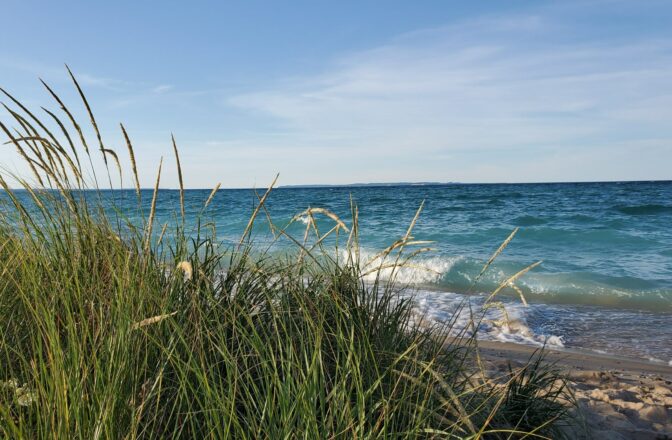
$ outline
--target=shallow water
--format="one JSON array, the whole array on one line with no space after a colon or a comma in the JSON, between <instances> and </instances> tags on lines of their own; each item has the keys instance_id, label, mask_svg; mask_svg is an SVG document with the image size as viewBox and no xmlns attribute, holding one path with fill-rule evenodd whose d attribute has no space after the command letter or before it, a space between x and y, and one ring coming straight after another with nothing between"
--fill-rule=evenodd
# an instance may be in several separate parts
<instances>
[{"instance_id":1,"label":"shallow water","mask_svg":"<svg viewBox=\"0 0 672 440\"><path fill-rule=\"evenodd\" d=\"M569 183L563 184L425 185L370 187L280 188L272 193L267 204L275 225L285 226L293 216L310 206L328 208L349 224L351 219L350 197L359 207L360 233L363 257L371 256L403 235L421 202L426 203L412 235L417 239L434 241L435 252L420 258L416 263L433 270L405 269L398 275L399 281L418 286L421 290L417 297L419 308L438 318L447 317L455 303L460 303L468 292L476 304L483 299L477 292L489 292L510 275L535 261L543 260L542 264L517 281L531 306L522 308L514 290L504 289L503 297L521 324L516 329L491 327L484 336L537 344L548 335L554 344L666 361L672 360L672 309L672 182L629 182L625 183ZM258 198L252 190L219 190L204 215L206 220L216 225L218 239L225 245L236 242L245 227ZM179 210L179 192L163 189L158 197L157 218L158 222L175 221L174 213ZM474 288L471 284L487 259L515 227L521 227L513 241ZM211 190L187 190L184 197L188 221L195 219ZM103 193L104 203L111 205L112 200L126 212L133 212L135 198L132 191ZM255 239L259 244L271 240L263 213L255 224ZM302 238L305 224L296 221L287 231ZM324 232L334 225L332 221L319 216L318 227ZM274 246L274 252L282 252L292 246L289 240L281 241ZM144 208L147 213L152 191L143 191Z\"/></svg>"},{"instance_id":2,"label":"shallow water","mask_svg":"<svg viewBox=\"0 0 672 440\"><path fill-rule=\"evenodd\" d=\"M642 310L618 309L586 305L530 303L527 307L511 298L503 300L509 319L508 323L502 321L503 313L494 308L487 311L479 329L478 338L561 349L565 348L582 349L672 365L672 315ZM469 323L472 315L480 319L484 295L464 295L425 289L414 292L418 312L422 315L444 322L454 321L453 332L457 334Z\"/></svg>"}]
</instances>

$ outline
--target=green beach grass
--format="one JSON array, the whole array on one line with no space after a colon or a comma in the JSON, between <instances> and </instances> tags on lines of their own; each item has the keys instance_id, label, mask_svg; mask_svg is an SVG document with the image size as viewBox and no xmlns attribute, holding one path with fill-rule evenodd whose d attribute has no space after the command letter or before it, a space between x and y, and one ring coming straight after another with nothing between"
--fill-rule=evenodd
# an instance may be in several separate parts
<instances>
[{"instance_id":1,"label":"green beach grass","mask_svg":"<svg viewBox=\"0 0 672 440\"><path fill-rule=\"evenodd\" d=\"M101 439L168 438L366 438L560 438L569 419L571 397L562 376L537 353L523 369L515 369L494 381L487 379L479 368L477 342L471 337L449 337L450 323L429 325L418 318L392 276L365 284L363 274L408 266L427 244L413 240L411 223L407 234L381 253L374 267L359 262L357 208L352 204L352 225L323 209L306 210L303 217L327 216L334 228L322 233L310 220L302 237L293 237L273 224L264 203L271 190L262 195L239 242L222 250L209 226L187 233L184 228L183 186L177 146L172 142L180 181L182 208L171 225L154 225L160 166L150 212L113 212L96 197L100 185L128 169L139 199L140 187L132 144L122 125L127 152L113 151L102 141L91 109L73 76L96 138L93 143L55 92L46 87L60 108L38 117L7 93L9 117L0 124L7 148L15 148L34 174L28 177L2 173L3 202L0 218L0 432L4 438ZM295 250L282 258L271 258L252 240L252 226L259 216L266 217L275 236L295 242ZM90 157L102 154L109 176L95 176ZM324 243L338 234L341 245L338 253ZM18 197L9 182L16 183L29 197ZM130 214L143 216L141 224L129 221ZM506 281L512 286L522 271Z\"/></svg>"}]
</instances>

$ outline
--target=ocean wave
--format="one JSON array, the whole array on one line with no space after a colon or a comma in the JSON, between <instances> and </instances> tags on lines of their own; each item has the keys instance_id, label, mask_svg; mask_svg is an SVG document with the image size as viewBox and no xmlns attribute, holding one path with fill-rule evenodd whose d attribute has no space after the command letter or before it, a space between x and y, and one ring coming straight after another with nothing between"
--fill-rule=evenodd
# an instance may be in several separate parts
<instances>
[{"instance_id":1,"label":"ocean wave","mask_svg":"<svg viewBox=\"0 0 672 440\"><path fill-rule=\"evenodd\" d=\"M621 250L625 246L641 248L646 248L657 244L655 241L648 237L640 235L634 235L624 231L604 228L587 228L576 230L569 230L553 227L547 227L543 226L538 228L531 228L522 230L520 234L521 238L532 242L538 242L555 245L570 245L586 247L605 246L619 246Z\"/></svg>"},{"instance_id":2,"label":"ocean wave","mask_svg":"<svg viewBox=\"0 0 672 440\"><path fill-rule=\"evenodd\" d=\"M623 214L632 215L652 215L668 213L672 213L672 205L652 204L645 204L643 205L622 205L614 206L613 209Z\"/></svg>"},{"instance_id":3,"label":"ocean wave","mask_svg":"<svg viewBox=\"0 0 672 440\"><path fill-rule=\"evenodd\" d=\"M475 337L479 339L514 343L560 349L567 348L593 351L605 354L625 356L660 363L672 356L672 349L667 342L672 331L667 324L669 315L662 315L650 312L625 310L585 306L542 304L523 305L510 299L502 299L503 309L483 306L488 295L464 295L456 293L420 289L407 294L414 302L418 323L436 322L443 323L451 335L459 337ZM479 325L475 333L473 325L476 321ZM649 326L642 326L641 322L647 322ZM650 332L652 327L657 329L655 333Z\"/></svg>"},{"instance_id":4,"label":"ocean wave","mask_svg":"<svg viewBox=\"0 0 672 440\"><path fill-rule=\"evenodd\" d=\"M561 348L565 347L564 338L560 335L534 332L526 320L530 309L522 304L512 303L504 303L504 310L494 307L483 307L485 296L481 295L469 297L449 292L422 291L412 293L417 315L420 319L448 323L450 333L455 336L463 335L470 336L475 336L479 339L523 344L528 345ZM479 323L474 335L473 328L474 322Z\"/></svg>"},{"instance_id":5,"label":"ocean wave","mask_svg":"<svg viewBox=\"0 0 672 440\"><path fill-rule=\"evenodd\" d=\"M544 271L543 267L527 274L516 282L528 301L549 304L565 304L588 305L653 311L664 313L672 312L672 288L644 279L628 276L610 276L586 272L556 272ZM378 253L363 249L360 253L360 262L367 282L373 282L377 277L382 280L389 280L393 275L395 282L401 286L410 286L463 294L473 292L492 292L506 279L527 265L507 260L496 261L478 280L475 286L474 281L483 267L484 261L464 256L448 256L416 257L406 266L393 269L394 257L389 257L385 261L375 258ZM520 296L512 289L506 288L500 292L499 297L516 299ZM384 267L377 273L377 267Z\"/></svg>"},{"instance_id":6,"label":"ocean wave","mask_svg":"<svg viewBox=\"0 0 672 440\"><path fill-rule=\"evenodd\" d=\"M548 223L548 221L542 218L529 215L520 216L513 220L513 223L518 226L533 226L542 225Z\"/></svg>"},{"instance_id":7,"label":"ocean wave","mask_svg":"<svg viewBox=\"0 0 672 440\"><path fill-rule=\"evenodd\" d=\"M489 194L476 191L471 192L453 195L451 199L458 200L481 201L503 200L501 201L512 199L518 199L526 197L525 195L519 192L512 191L510 192L495 194Z\"/></svg>"},{"instance_id":8,"label":"ocean wave","mask_svg":"<svg viewBox=\"0 0 672 440\"><path fill-rule=\"evenodd\" d=\"M599 218L585 214L575 214L567 217L566 218L567 220L579 223L593 223L599 220L597 219Z\"/></svg>"},{"instance_id":9,"label":"ocean wave","mask_svg":"<svg viewBox=\"0 0 672 440\"><path fill-rule=\"evenodd\" d=\"M492 307L483 307L484 295L466 296L461 294L439 290L420 290L416 289L404 290L404 296L410 296L414 301L416 316L419 320L427 320L451 323L450 330L454 336L472 334L474 319L479 323L475 336L481 339L509 342L538 346L565 347L562 336L550 334L536 334L527 323L526 317L527 309L521 304L509 302L505 307L506 315L503 309ZM404 286L440 285L439 283L456 265L465 264L465 257L435 257L418 259L412 267L389 268L371 272L364 277L365 281L374 282L377 278L388 281L393 275L395 282ZM360 264L365 273L388 263L394 262L394 258L384 261L377 257L377 253L366 250L360 250ZM471 275L462 274L465 280L471 281ZM465 301L471 301L471 307L465 307ZM503 272L497 271L497 276L504 276ZM472 261L466 265L474 265Z\"/></svg>"},{"instance_id":10,"label":"ocean wave","mask_svg":"<svg viewBox=\"0 0 672 440\"><path fill-rule=\"evenodd\" d=\"M296 218L298 221L305 225L307 225L310 223L310 219L309 216L305 215L304 216L300 216Z\"/></svg>"},{"instance_id":11,"label":"ocean wave","mask_svg":"<svg viewBox=\"0 0 672 440\"><path fill-rule=\"evenodd\" d=\"M377 252L362 249L360 252L360 265L364 274L365 272L364 280L371 282L378 278L382 280L390 280L393 276L395 282L404 285L414 285L433 284L438 283L445 274L448 273L455 264L463 258L461 257L441 257L417 258L407 265L398 267L390 267L395 261L393 256L389 257L384 261L379 257L377 257Z\"/></svg>"}]
</instances>

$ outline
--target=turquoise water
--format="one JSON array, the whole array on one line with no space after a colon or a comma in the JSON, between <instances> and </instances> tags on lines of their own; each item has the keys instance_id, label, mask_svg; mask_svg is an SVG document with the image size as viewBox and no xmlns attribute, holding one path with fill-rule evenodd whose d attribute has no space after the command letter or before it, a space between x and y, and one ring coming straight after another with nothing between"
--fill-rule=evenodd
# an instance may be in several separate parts
<instances>
[{"instance_id":1,"label":"turquoise water","mask_svg":"<svg viewBox=\"0 0 672 440\"><path fill-rule=\"evenodd\" d=\"M358 204L362 249L372 253L385 247L404 234L422 200L426 205L412 234L419 240L433 240L436 251L424 260L426 265L444 274L438 278L429 273L417 273L415 281L444 290L465 293L485 261L516 226L520 231L480 284L482 290L492 290L504 276L542 259L542 265L525 276L519 283L532 302L595 305L644 310L672 312L672 182L649 183L532 184L516 185L459 185L380 187L296 188L274 190L267 203L274 222L283 227L295 215L309 206L328 208L350 223L350 196ZM224 240L236 240L244 228L256 201L251 190L220 190L205 215L217 225L218 235ZM160 195L158 217L170 216L177 207L178 192L167 192ZM206 191L186 191L187 211L196 212L210 193ZM257 240L264 241L264 216L260 216ZM299 223L289 231L300 237L303 225ZM326 219L319 224L325 229L332 224Z\"/></svg>"},{"instance_id":2,"label":"turquoise water","mask_svg":"<svg viewBox=\"0 0 672 440\"><path fill-rule=\"evenodd\" d=\"M596 350L667 362L672 359L672 276L672 182L626 182L615 183L517 184L470 185L461 184L371 187L281 188L274 190L266 204L276 226L284 226L297 214L310 206L328 208L350 224L350 198L359 206L362 253L372 255L402 236L423 199L424 209L412 235L419 240L432 240L435 251L420 258L418 263L434 270L405 270L400 275L401 280L415 286L418 308L439 320L450 317L451 311L467 297L476 304L502 281L520 269L540 259L544 262L517 282L531 305L523 308L513 290L507 289L502 296L518 324L485 329L484 337L530 343L548 342L553 345ZM205 218L217 225L217 234L223 245L237 241L258 199L252 190L219 190L205 213ZM159 194L157 214L158 221L171 221L179 207L179 192L163 189ZM470 286L486 260L515 227L520 227L518 234L471 293ZM195 218L209 194L210 190L187 190L185 196L188 219ZM255 228L255 240L261 243L270 240L263 214ZM129 204L134 201L133 191L106 193ZM287 231L301 238L305 225L298 221ZM275 252L281 252L291 245L288 239L275 245ZM333 223L324 218L317 225L325 232ZM149 204L151 191L143 191L143 202Z\"/></svg>"}]
</instances>

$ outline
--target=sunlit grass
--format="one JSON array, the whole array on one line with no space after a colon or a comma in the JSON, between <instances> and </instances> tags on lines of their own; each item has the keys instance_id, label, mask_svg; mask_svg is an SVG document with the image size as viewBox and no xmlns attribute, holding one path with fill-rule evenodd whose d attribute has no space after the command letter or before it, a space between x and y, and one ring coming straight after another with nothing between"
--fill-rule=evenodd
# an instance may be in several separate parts
<instances>
[{"instance_id":1,"label":"sunlit grass","mask_svg":"<svg viewBox=\"0 0 672 440\"><path fill-rule=\"evenodd\" d=\"M0 432L7 438L476 438L557 437L567 414L567 395L560 374L537 359L494 382L478 371L473 338L449 336L449 324L419 322L409 299L399 295L394 273L431 248L411 235L421 208L404 236L368 261L359 261L358 208L352 203L352 224L347 224L331 211L314 206L294 217L308 219L302 237L274 225L265 204L276 181L262 194L238 243L221 250L211 229L201 228L186 234L183 186L177 146L173 143L180 185L180 214L173 225L154 225L162 162L159 166L149 212L141 223L130 221L123 210L110 210L94 197L83 197L81 190L100 191L90 155L101 154L107 168L109 157L123 176L119 153L105 146L88 102L75 82L96 135L97 151L90 148L80 126L53 89L48 89L63 113L47 112L52 129L10 95L12 123L0 123L9 147L15 148L31 170L32 177L5 174L0 181L5 191L0 220ZM274 238L292 241L295 250L275 259L253 243L252 230L258 215L265 216ZM132 141L122 126L138 201L141 193ZM329 218L333 226L323 233L316 228L315 216ZM7 182L18 181L29 197L19 197ZM388 276L365 284L364 277L383 272ZM513 285L520 272L491 294ZM204 203L210 204L219 184Z\"/></svg>"}]
</instances>

